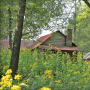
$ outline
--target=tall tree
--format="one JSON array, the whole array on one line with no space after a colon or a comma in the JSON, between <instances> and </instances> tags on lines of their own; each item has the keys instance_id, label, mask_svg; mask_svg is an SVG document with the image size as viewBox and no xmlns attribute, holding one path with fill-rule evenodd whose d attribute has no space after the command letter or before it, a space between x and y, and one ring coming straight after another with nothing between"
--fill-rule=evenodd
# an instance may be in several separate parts
<instances>
[{"instance_id":1,"label":"tall tree","mask_svg":"<svg viewBox=\"0 0 90 90\"><path fill-rule=\"evenodd\" d=\"M23 25L24 16L25 12L26 0L20 0L19 4L19 8L17 18L15 32L14 41L13 46L11 59L10 66L9 68L12 69L12 76L14 76L15 75L17 70L18 70L18 65L19 59L20 47L21 39L22 35Z\"/></svg>"}]
</instances>

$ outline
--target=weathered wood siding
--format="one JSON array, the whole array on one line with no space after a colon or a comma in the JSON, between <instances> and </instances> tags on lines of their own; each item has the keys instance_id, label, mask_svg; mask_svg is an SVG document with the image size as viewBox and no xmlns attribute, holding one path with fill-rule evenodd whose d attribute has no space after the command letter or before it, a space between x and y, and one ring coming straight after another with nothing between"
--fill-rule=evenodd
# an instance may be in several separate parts
<instances>
[{"instance_id":1,"label":"weathered wood siding","mask_svg":"<svg viewBox=\"0 0 90 90\"><path fill-rule=\"evenodd\" d=\"M57 32L54 34L48 39L43 43L41 44L43 45L47 45L51 44L53 46L65 46L66 45L65 40L65 36L59 32Z\"/></svg>"}]
</instances>

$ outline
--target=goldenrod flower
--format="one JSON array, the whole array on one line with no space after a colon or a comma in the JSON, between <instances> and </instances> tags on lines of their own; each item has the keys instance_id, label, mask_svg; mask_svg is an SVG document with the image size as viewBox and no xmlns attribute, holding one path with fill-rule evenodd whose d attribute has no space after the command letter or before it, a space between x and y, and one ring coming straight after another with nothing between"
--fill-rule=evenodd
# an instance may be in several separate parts
<instances>
[{"instance_id":1,"label":"goldenrod flower","mask_svg":"<svg viewBox=\"0 0 90 90\"><path fill-rule=\"evenodd\" d=\"M11 87L11 90L21 90L21 87L17 85L13 85L13 87Z\"/></svg>"},{"instance_id":2,"label":"goldenrod flower","mask_svg":"<svg viewBox=\"0 0 90 90\"><path fill-rule=\"evenodd\" d=\"M37 90L52 90L50 88L44 87L40 89Z\"/></svg>"},{"instance_id":3,"label":"goldenrod flower","mask_svg":"<svg viewBox=\"0 0 90 90\"><path fill-rule=\"evenodd\" d=\"M16 75L15 75L14 79L20 79L21 76L22 78L22 75L18 75L20 74Z\"/></svg>"}]
</instances>

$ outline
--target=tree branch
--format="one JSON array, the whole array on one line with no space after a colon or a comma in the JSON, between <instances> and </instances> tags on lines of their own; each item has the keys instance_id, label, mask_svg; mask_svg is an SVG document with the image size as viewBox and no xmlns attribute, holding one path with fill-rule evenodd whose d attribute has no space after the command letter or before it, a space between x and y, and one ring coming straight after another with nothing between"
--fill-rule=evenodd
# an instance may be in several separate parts
<instances>
[{"instance_id":1,"label":"tree branch","mask_svg":"<svg viewBox=\"0 0 90 90\"><path fill-rule=\"evenodd\" d=\"M90 2L89 4L88 0L83 0L89 8L90 8Z\"/></svg>"},{"instance_id":2,"label":"tree branch","mask_svg":"<svg viewBox=\"0 0 90 90\"><path fill-rule=\"evenodd\" d=\"M30 33L31 32L25 32L27 33L23 33L22 36L22 37Z\"/></svg>"}]
</instances>

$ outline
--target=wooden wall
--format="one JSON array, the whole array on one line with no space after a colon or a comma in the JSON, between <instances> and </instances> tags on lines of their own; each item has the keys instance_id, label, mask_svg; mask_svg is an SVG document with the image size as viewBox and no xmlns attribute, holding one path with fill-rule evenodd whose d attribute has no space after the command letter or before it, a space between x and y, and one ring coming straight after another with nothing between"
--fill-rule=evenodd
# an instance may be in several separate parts
<instances>
[{"instance_id":1,"label":"wooden wall","mask_svg":"<svg viewBox=\"0 0 90 90\"><path fill-rule=\"evenodd\" d=\"M53 46L65 46L66 45L66 41L64 40L66 40L64 35L59 32L57 32L54 34L48 39L43 43L41 44L43 45L47 45L51 44Z\"/></svg>"}]
</instances>

